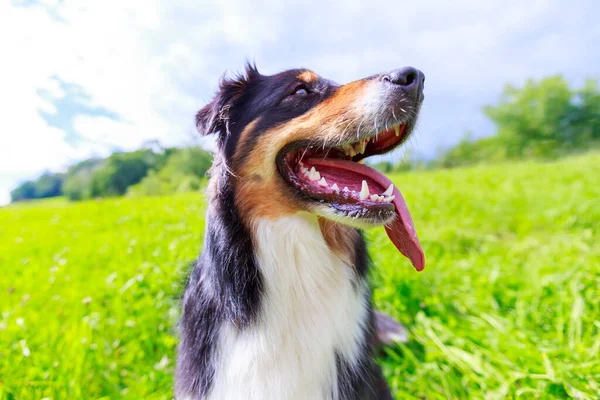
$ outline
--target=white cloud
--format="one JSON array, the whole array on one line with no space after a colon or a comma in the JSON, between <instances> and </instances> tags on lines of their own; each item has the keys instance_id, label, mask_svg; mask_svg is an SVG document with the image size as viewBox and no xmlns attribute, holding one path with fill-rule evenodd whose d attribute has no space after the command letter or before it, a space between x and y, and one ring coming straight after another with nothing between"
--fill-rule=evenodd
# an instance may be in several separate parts
<instances>
[{"instance_id":1,"label":"white cloud","mask_svg":"<svg viewBox=\"0 0 600 400\"><path fill-rule=\"evenodd\" d=\"M339 6L324 2L285 2L273 0L260 6L243 0L214 2L151 0L130 2L66 0L62 2L46 0L43 7L19 8L0 2L0 46L3 62L0 77L0 171L3 175L0 193L6 199L6 188L44 169L58 169L75 159L107 150L103 143L132 149L149 139L158 139L169 145L193 138L193 114L210 97L222 72L240 70L246 57L257 61L260 70L270 74L286 68L304 66L341 83L408 64L424 69L427 76L427 98L420 126L417 150L430 152L441 144L450 144L467 129L490 130L479 111L482 103L494 101L505 82L521 83L525 77L563 73L573 79L597 73L598 56L590 50L600 41L600 27L586 20L599 8L593 1L582 1L564 8L559 0L522 2L459 0L450 4L442 1L403 2L377 1L351 1ZM54 77L81 86L91 97L87 104L115 111L122 117L118 122L105 116L79 115L72 122L77 133L90 141L71 145L64 131L48 126L38 111L57 114L56 105L39 97L38 90L45 89L56 99L66 95Z\"/></svg>"}]
</instances>

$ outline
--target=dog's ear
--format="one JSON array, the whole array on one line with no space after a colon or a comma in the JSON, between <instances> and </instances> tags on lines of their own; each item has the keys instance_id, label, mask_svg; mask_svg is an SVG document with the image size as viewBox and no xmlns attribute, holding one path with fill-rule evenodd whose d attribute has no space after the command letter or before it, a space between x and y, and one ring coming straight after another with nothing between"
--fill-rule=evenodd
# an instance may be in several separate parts
<instances>
[{"instance_id":1,"label":"dog's ear","mask_svg":"<svg viewBox=\"0 0 600 400\"><path fill-rule=\"evenodd\" d=\"M206 135L220 131L223 129L222 123L219 118L219 113L217 105L218 101L218 94L212 101L201 109L196 115L196 127L198 131L201 135Z\"/></svg>"},{"instance_id":2,"label":"dog's ear","mask_svg":"<svg viewBox=\"0 0 600 400\"><path fill-rule=\"evenodd\" d=\"M223 76L220 81L218 90L212 101L200 110L196 115L196 128L201 135L206 135L218 132L221 139L230 134L229 129L229 121L231 117L232 108L236 105L236 101L240 98L243 92L251 82L261 77L255 65L248 63L246 65L245 74L229 79Z\"/></svg>"}]
</instances>

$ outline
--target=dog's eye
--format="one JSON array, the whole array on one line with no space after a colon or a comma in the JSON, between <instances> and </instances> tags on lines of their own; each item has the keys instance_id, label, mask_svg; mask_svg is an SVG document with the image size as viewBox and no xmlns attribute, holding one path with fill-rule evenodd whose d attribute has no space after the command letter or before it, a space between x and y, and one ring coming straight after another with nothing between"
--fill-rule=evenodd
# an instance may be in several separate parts
<instances>
[{"instance_id":1,"label":"dog's eye","mask_svg":"<svg viewBox=\"0 0 600 400\"><path fill-rule=\"evenodd\" d=\"M305 96L306 95L309 93L307 89L304 85L300 85L294 89L293 95Z\"/></svg>"}]
</instances>

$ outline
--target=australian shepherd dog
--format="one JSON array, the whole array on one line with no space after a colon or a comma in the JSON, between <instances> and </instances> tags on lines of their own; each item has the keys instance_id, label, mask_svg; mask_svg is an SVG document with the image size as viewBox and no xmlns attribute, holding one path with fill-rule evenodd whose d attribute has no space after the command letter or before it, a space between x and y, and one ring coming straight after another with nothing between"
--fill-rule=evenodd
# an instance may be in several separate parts
<instances>
[{"instance_id":1,"label":"australian shepherd dog","mask_svg":"<svg viewBox=\"0 0 600 400\"><path fill-rule=\"evenodd\" d=\"M250 64L242 75L222 79L214 99L196 114L196 125L201 135L216 134L217 149L208 186L208 200L203 248L184 291L175 390L177 399L259 400L386 399L393 398L374 356L377 332L368 279L369 259L361 228L383 225L391 241L418 271L424 269L424 257L409 211L400 192L387 177L362 162L365 158L390 152L406 140L414 128L423 98L424 74L411 66L340 85L302 68L265 76Z\"/></svg>"}]
</instances>

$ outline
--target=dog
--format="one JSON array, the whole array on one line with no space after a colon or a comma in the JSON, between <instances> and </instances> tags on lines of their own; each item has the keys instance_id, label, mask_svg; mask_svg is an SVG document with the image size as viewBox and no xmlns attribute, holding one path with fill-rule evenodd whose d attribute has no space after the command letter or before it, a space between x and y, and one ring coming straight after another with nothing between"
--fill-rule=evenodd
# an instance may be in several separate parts
<instances>
[{"instance_id":1,"label":"dog","mask_svg":"<svg viewBox=\"0 0 600 400\"><path fill-rule=\"evenodd\" d=\"M394 245L419 270L424 269L424 257L409 211L398 189L382 174L362 163L369 156L387 153L402 144L413 131L423 99L424 74L411 66L340 85L302 68L267 76L259 73L255 65L247 64L245 73L221 80L215 98L196 114L196 126L201 135L215 134L217 148L207 189L206 227L202 251L184 289L175 381L175 396L179 399L233 400L392 399L389 387L373 357L377 335L368 277L369 259L361 228L383 226Z\"/></svg>"}]
</instances>

